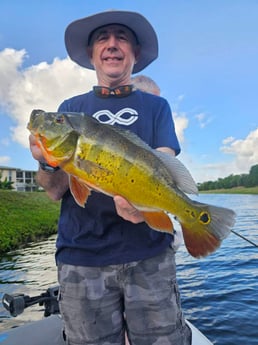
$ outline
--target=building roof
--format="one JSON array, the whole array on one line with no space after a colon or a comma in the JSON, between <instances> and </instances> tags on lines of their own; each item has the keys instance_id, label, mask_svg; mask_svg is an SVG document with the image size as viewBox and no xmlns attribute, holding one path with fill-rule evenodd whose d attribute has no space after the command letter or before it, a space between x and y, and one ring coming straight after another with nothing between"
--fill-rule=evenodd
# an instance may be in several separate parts
<instances>
[{"instance_id":1,"label":"building roof","mask_svg":"<svg viewBox=\"0 0 258 345\"><path fill-rule=\"evenodd\" d=\"M0 169L3 170L18 170L18 168L11 167L5 166L0 165Z\"/></svg>"}]
</instances>

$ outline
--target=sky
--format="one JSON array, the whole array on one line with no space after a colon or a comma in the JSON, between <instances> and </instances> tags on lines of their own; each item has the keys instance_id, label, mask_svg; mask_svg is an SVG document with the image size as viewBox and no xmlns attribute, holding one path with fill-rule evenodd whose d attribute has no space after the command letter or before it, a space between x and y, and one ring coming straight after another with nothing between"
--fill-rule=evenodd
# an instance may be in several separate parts
<instances>
[{"instance_id":1,"label":"sky","mask_svg":"<svg viewBox=\"0 0 258 345\"><path fill-rule=\"evenodd\" d=\"M37 162L32 158L28 145L29 132L26 127L32 109L42 109L46 111L56 111L58 105L65 99L89 91L96 83L95 72L80 67L69 59L64 44L64 31L68 24L77 19L103 11L113 9L139 12L147 18L155 29L159 42L159 58L140 73L149 76L156 81L160 88L162 97L167 99L171 107L182 151L178 157L189 169L196 182L202 182L225 177L231 174L244 174L249 172L251 166L258 164L258 0L158 0L112 0L111 6L106 0L33 0L0 0L0 165L30 170L37 170Z\"/></svg>"}]
</instances>

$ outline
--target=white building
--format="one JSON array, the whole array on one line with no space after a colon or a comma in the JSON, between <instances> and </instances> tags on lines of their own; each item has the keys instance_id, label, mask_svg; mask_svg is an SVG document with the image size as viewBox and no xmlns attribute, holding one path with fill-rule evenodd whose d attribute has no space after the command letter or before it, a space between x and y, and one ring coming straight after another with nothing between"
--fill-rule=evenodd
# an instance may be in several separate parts
<instances>
[{"instance_id":1,"label":"white building","mask_svg":"<svg viewBox=\"0 0 258 345\"><path fill-rule=\"evenodd\" d=\"M28 170L23 170L16 168L4 166L0 166L0 178L3 182L6 178L8 182L13 182L12 187L17 191L34 191L38 190L39 186L37 185L35 177L36 175L36 171Z\"/></svg>"}]
</instances>

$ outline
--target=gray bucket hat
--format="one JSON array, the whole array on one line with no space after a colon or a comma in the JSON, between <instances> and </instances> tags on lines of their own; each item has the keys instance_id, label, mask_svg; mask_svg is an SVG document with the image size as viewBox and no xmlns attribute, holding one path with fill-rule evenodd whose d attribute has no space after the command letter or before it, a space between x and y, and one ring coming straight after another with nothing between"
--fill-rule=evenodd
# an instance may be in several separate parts
<instances>
[{"instance_id":1,"label":"gray bucket hat","mask_svg":"<svg viewBox=\"0 0 258 345\"><path fill-rule=\"evenodd\" d=\"M142 70L158 57L158 43L157 36L151 24L141 14L134 12L112 10L110 11L103 12L77 20L68 25L65 32L65 43L67 51L71 59L78 64L89 69L94 69L87 54L86 48L88 45L89 37L93 31L102 26L113 24L120 24L126 26L134 32L141 48L139 58L133 69L133 73L139 72Z\"/></svg>"}]
</instances>

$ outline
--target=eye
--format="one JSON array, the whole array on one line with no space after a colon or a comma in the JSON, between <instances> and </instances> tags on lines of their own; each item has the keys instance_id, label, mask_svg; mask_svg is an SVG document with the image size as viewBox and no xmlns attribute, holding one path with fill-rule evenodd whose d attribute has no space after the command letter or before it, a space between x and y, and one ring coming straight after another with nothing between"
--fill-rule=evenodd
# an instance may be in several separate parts
<instances>
[{"instance_id":1,"label":"eye","mask_svg":"<svg viewBox=\"0 0 258 345\"><path fill-rule=\"evenodd\" d=\"M118 38L119 38L119 40L123 41L127 41L128 39L126 35L124 34L120 34Z\"/></svg>"},{"instance_id":2,"label":"eye","mask_svg":"<svg viewBox=\"0 0 258 345\"><path fill-rule=\"evenodd\" d=\"M96 39L96 41L100 42L103 41L107 40L108 38L108 34L106 33L100 33Z\"/></svg>"},{"instance_id":3,"label":"eye","mask_svg":"<svg viewBox=\"0 0 258 345\"><path fill-rule=\"evenodd\" d=\"M58 115L55 120L55 122L59 124L63 124L65 120L63 115Z\"/></svg>"}]
</instances>

